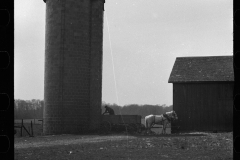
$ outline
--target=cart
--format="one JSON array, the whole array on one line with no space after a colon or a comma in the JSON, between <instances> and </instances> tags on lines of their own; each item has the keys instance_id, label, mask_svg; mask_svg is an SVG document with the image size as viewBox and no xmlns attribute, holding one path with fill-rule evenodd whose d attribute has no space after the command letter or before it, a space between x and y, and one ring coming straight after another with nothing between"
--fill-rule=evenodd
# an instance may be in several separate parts
<instances>
[{"instance_id":1,"label":"cart","mask_svg":"<svg viewBox=\"0 0 240 160\"><path fill-rule=\"evenodd\" d=\"M121 132L121 131L134 132L140 132L146 127L142 124L141 123L141 116L139 115L102 115L102 119L100 127L100 131L106 133L108 133L112 131Z\"/></svg>"}]
</instances>

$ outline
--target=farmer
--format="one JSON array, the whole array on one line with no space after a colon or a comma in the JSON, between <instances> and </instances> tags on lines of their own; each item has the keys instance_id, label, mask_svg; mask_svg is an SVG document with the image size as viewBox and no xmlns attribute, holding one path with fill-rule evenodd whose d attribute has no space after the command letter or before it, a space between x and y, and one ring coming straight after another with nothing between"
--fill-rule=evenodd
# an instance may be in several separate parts
<instances>
[{"instance_id":1,"label":"farmer","mask_svg":"<svg viewBox=\"0 0 240 160\"><path fill-rule=\"evenodd\" d=\"M104 113L103 112L103 116L105 113L109 113L109 115L115 115L114 112L114 110L106 105L105 108L106 109Z\"/></svg>"}]
</instances>

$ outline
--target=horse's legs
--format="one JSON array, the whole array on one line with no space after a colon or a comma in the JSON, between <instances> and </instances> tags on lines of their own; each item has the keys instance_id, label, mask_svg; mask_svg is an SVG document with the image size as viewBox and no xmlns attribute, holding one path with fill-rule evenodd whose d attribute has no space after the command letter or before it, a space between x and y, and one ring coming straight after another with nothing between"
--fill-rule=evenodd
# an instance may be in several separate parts
<instances>
[{"instance_id":1,"label":"horse's legs","mask_svg":"<svg viewBox=\"0 0 240 160\"><path fill-rule=\"evenodd\" d=\"M145 120L146 132L144 133L148 134L149 124L148 126L148 122L145 117Z\"/></svg>"},{"instance_id":2,"label":"horse's legs","mask_svg":"<svg viewBox=\"0 0 240 160\"><path fill-rule=\"evenodd\" d=\"M165 134L166 134L166 123L164 121L163 126L163 128L162 133Z\"/></svg>"},{"instance_id":3,"label":"horse's legs","mask_svg":"<svg viewBox=\"0 0 240 160\"><path fill-rule=\"evenodd\" d=\"M156 124L152 123L150 129L150 133L151 131L152 133L151 128Z\"/></svg>"},{"instance_id":4,"label":"horse's legs","mask_svg":"<svg viewBox=\"0 0 240 160\"><path fill-rule=\"evenodd\" d=\"M168 123L169 122L166 122L164 128L164 132L166 135L166 130Z\"/></svg>"},{"instance_id":5,"label":"horse's legs","mask_svg":"<svg viewBox=\"0 0 240 160\"><path fill-rule=\"evenodd\" d=\"M149 131L148 125L146 128L146 132L144 133L148 134L148 129Z\"/></svg>"},{"instance_id":6,"label":"horse's legs","mask_svg":"<svg viewBox=\"0 0 240 160\"><path fill-rule=\"evenodd\" d=\"M154 123L152 125L151 123L146 125L147 127L146 126L147 130L147 133L151 133L151 128L153 127Z\"/></svg>"}]
</instances>

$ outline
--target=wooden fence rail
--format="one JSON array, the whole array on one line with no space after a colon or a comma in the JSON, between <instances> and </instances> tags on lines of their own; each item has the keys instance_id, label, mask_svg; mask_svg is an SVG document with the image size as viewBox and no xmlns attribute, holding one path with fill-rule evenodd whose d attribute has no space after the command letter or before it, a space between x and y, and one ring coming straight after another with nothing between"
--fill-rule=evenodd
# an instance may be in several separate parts
<instances>
[{"instance_id":1,"label":"wooden fence rail","mask_svg":"<svg viewBox=\"0 0 240 160\"><path fill-rule=\"evenodd\" d=\"M27 132L28 135L31 137L33 137L33 125L32 125L32 121L31 121L31 127L30 127L31 129L29 129L29 131L26 129L26 127L24 126L24 124L23 124L23 119L21 120L21 125L17 125L16 123L14 124L14 128L20 128L21 129L21 137L22 137L23 129ZM30 133L30 132L32 132ZM31 131L30 131L31 130Z\"/></svg>"}]
</instances>

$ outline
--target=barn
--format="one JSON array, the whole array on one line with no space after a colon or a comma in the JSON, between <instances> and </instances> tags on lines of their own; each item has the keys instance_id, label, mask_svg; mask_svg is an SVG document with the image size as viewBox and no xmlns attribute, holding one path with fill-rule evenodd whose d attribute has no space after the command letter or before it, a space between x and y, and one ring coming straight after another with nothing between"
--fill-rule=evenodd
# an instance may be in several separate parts
<instances>
[{"instance_id":1,"label":"barn","mask_svg":"<svg viewBox=\"0 0 240 160\"><path fill-rule=\"evenodd\" d=\"M178 120L172 122L172 133L186 132L203 131L211 131L215 132L228 131L233 131L233 92L234 84L233 61L233 56L209 56L207 57L177 57L174 64L172 71L169 78L168 83L173 83L173 110L175 110L178 116Z\"/></svg>"}]
</instances>

